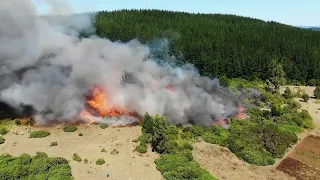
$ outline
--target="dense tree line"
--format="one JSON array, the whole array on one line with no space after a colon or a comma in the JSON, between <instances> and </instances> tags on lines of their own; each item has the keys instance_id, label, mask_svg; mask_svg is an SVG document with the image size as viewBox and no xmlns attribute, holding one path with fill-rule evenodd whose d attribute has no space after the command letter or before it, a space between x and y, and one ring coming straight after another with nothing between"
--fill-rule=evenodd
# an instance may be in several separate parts
<instances>
[{"instance_id":1,"label":"dense tree line","mask_svg":"<svg viewBox=\"0 0 320 180\"><path fill-rule=\"evenodd\" d=\"M211 14L193 14L181 12L175 12L155 10L120 10L122 11L103 12L99 12L96 17L96 32L99 36L108 38L115 41L127 41L136 38L145 43L149 43L157 39L166 38L170 41L169 50L170 55L178 55L182 53L185 61L193 63L199 70L201 74L212 77L225 75L230 78L235 77L242 77L246 78L257 77L263 79L268 78L268 66L273 59L281 63L285 72L287 78L292 82L309 83L320 83L320 32L309 29L298 28L274 22L266 22L261 20L233 15Z\"/></svg>"}]
</instances>

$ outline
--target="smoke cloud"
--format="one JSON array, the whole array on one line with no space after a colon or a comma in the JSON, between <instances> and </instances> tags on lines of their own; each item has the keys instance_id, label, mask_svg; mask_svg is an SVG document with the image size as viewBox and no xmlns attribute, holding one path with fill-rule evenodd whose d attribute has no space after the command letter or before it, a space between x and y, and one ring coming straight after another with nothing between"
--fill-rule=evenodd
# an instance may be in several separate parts
<instances>
[{"instance_id":1,"label":"smoke cloud","mask_svg":"<svg viewBox=\"0 0 320 180\"><path fill-rule=\"evenodd\" d=\"M22 110L23 106L32 106L34 110L34 115L37 123L44 124L73 121L85 107L86 96L91 90L93 86L98 85L104 89L110 97L108 101L114 105L124 107L143 116L147 112L152 115L159 114L166 116L170 123L184 124L189 122L202 125L208 125L223 118L236 114L238 110L236 98L224 88L220 86L218 79L210 79L206 77L201 77L195 68L189 64L178 67L170 65L170 58L166 59L169 63L165 63L152 56L153 49L134 39L126 43L114 42L94 36L87 38L78 38L80 31L85 30L93 30L93 20L92 15L77 15L66 17L57 16L53 17L39 17L35 6L31 0L2 0L0 4L0 18L1 22L0 31L0 99L18 110ZM126 117L103 119L96 117L96 121L124 124L134 122L133 118ZM61 9L69 12L70 8L54 1L48 0L51 11L60 12ZM171 85L174 90L168 90L167 85Z\"/></svg>"}]
</instances>

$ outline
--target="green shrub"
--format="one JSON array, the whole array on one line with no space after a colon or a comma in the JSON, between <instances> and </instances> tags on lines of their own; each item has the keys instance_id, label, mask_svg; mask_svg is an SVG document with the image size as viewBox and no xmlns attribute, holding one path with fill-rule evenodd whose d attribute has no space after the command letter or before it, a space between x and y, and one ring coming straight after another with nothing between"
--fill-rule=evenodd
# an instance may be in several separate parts
<instances>
[{"instance_id":1,"label":"green shrub","mask_svg":"<svg viewBox=\"0 0 320 180\"><path fill-rule=\"evenodd\" d=\"M146 113L143 118L141 125L142 125L142 131L146 133L153 133L153 128L154 122L152 117L147 113Z\"/></svg>"},{"instance_id":2,"label":"green shrub","mask_svg":"<svg viewBox=\"0 0 320 180\"><path fill-rule=\"evenodd\" d=\"M320 86L317 86L314 91L314 95L316 99L320 99Z\"/></svg>"},{"instance_id":3,"label":"green shrub","mask_svg":"<svg viewBox=\"0 0 320 180\"><path fill-rule=\"evenodd\" d=\"M291 99L290 100L289 99L287 103L289 107L289 108L293 109L297 109L301 108L301 104L300 103L295 101L296 100Z\"/></svg>"},{"instance_id":4,"label":"green shrub","mask_svg":"<svg viewBox=\"0 0 320 180\"><path fill-rule=\"evenodd\" d=\"M107 152L105 148L102 148L101 151L103 153Z\"/></svg>"},{"instance_id":5,"label":"green shrub","mask_svg":"<svg viewBox=\"0 0 320 180\"><path fill-rule=\"evenodd\" d=\"M82 136L83 136L83 133L80 133L77 135Z\"/></svg>"},{"instance_id":6,"label":"green shrub","mask_svg":"<svg viewBox=\"0 0 320 180\"><path fill-rule=\"evenodd\" d=\"M57 141L53 141L55 142L51 142L50 146L52 147L53 146L57 146L58 145Z\"/></svg>"},{"instance_id":7,"label":"green shrub","mask_svg":"<svg viewBox=\"0 0 320 180\"><path fill-rule=\"evenodd\" d=\"M1 144L5 143L5 139L2 137L0 137L0 144Z\"/></svg>"},{"instance_id":8,"label":"green shrub","mask_svg":"<svg viewBox=\"0 0 320 180\"><path fill-rule=\"evenodd\" d=\"M147 151L147 144L145 143L141 143L135 148L135 152L136 151L140 153L146 153Z\"/></svg>"},{"instance_id":9,"label":"green shrub","mask_svg":"<svg viewBox=\"0 0 320 180\"><path fill-rule=\"evenodd\" d=\"M86 163L88 163L88 159L84 159L84 163L88 164Z\"/></svg>"},{"instance_id":10,"label":"green shrub","mask_svg":"<svg viewBox=\"0 0 320 180\"><path fill-rule=\"evenodd\" d=\"M77 127L73 125L67 125L63 127L63 131L66 132L75 132L77 129Z\"/></svg>"},{"instance_id":11,"label":"green shrub","mask_svg":"<svg viewBox=\"0 0 320 180\"><path fill-rule=\"evenodd\" d=\"M300 97L302 98L304 102L308 102L310 98L308 94L306 93L302 93L304 94Z\"/></svg>"},{"instance_id":12,"label":"green shrub","mask_svg":"<svg viewBox=\"0 0 320 180\"><path fill-rule=\"evenodd\" d=\"M105 129L109 127L108 126L107 124L101 124L100 127L101 129Z\"/></svg>"},{"instance_id":13,"label":"green shrub","mask_svg":"<svg viewBox=\"0 0 320 180\"><path fill-rule=\"evenodd\" d=\"M109 153L113 155L119 154L119 151L117 149L114 149Z\"/></svg>"},{"instance_id":14,"label":"green shrub","mask_svg":"<svg viewBox=\"0 0 320 180\"><path fill-rule=\"evenodd\" d=\"M80 156L76 153L74 153L73 156L73 160L79 162L83 161L82 160Z\"/></svg>"},{"instance_id":15,"label":"green shrub","mask_svg":"<svg viewBox=\"0 0 320 180\"><path fill-rule=\"evenodd\" d=\"M103 158L99 158L96 162L96 165L101 165L105 163L105 160Z\"/></svg>"},{"instance_id":16,"label":"green shrub","mask_svg":"<svg viewBox=\"0 0 320 180\"><path fill-rule=\"evenodd\" d=\"M154 120L153 132L151 142L152 149L161 154L162 153L163 153L166 151L165 146L167 140L168 142L168 136L169 126L167 120L163 117L159 115L157 115L154 118L153 122Z\"/></svg>"},{"instance_id":17,"label":"green shrub","mask_svg":"<svg viewBox=\"0 0 320 180\"><path fill-rule=\"evenodd\" d=\"M293 94L290 88L288 87L287 86L284 92L283 96L287 99L293 98Z\"/></svg>"},{"instance_id":18,"label":"green shrub","mask_svg":"<svg viewBox=\"0 0 320 180\"><path fill-rule=\"evenodd\" d=\"M29 137L30 138L41 138L49 136L51 133L48 131L44 130L40 130L38 131L34 131L30 132Z\"/></svg>"},{"instance_id":19,"label":"green shrub","mask_svg":"<svg viewBox=\"0 0 320 180\"><path fill-rule=\"evenodd\" d=\"M271 104L271 112L272 116L280 116L282 113L281 105L279 104Z\"/></svg>"},{"instance_id":20,"label":"green shrub","mask_svg":"<svg viewBox=\"0 0 320 180\"><path fill-rule=\"evenodd\" d=\"M0 135L4 135L8 133L8 132L7 128L3 127L4 128L0 128Z\"/></svg>"}]
</instances>

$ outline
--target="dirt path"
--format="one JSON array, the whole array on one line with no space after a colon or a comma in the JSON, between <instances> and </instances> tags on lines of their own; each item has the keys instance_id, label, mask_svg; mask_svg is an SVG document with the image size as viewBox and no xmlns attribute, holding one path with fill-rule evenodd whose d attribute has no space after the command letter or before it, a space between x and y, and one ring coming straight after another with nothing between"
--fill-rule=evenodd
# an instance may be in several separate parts
<instances>
[{"instance_id":1,"label":"dirt path","mask_svg":"<svg viewBox=\"0 0 320 180\"><path fill-rule=\"evenodd\" d=\"M52 134L48 137L37 139L30 139L27 132L24 128L20 128L19 132L23 131L25 135L15 135L10 132L5 136L6 142L0 146L0 153L8 153L15 156L25 153L33 155L38 151L46 152L50 156L63 157L69 160L75 180L101 180L105 179L116 180L161 180L162 178L160 172L156 169L154 161L158 156L157 154L150 151L148 153L141 155L133 151L136 145L132 140L137 138L141 132L141 127L113 128L102 129L97 126L81 126L76 132L68 133L62 131L59 127L51 128L47 128ZM72 161L72 156L75 152L83 159L81 160L88 159L89 163ZM104 158L106 163L100 166L96 165L95 163L98 158ZM49 147L52 141L58 141L58 146L54 147ZM119 154L113 155L109 153L114 149L118 149ZM101 148L105 148L107 152L101 152ZM107 179L106 175L107 171L110 175ZM83 132L83 137L77 134Z\"/></svg>"}]
</instances>

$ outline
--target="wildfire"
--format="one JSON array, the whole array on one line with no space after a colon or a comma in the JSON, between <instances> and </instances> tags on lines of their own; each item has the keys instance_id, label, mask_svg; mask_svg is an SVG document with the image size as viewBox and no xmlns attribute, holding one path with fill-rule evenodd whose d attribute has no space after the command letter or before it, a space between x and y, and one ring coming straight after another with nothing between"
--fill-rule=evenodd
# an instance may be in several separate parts
<instances>
[{"instance_id":1,"label":"wildfire","mask_svg":"<svg viewBox=\"0 0 320 180\"><path fill-rule=\"evenodd\" d=\"M83 110L80 115L83 118L89 120L89 123L92 124L95 122L94 117L98 116L99 117L112 117L127 116L135 117L140 124L141 120L140 116L135 113L131 112L129 112L126 108L113 105L108 101L108 96L106 92L101 88L97 86L96 85L93 89L91 96L87 98L86 104L88 108Z\"/></svg>"},{"instance_id":2,"label":"wildfire","mask_svg":"<svg viewBox=\"0 0 320 180\"><path fill-rule=\"evenodd\" d=\"M245 108L244 107L239 105L238 107L238 111L235 117L239 119L245 119L246 117L245 112L244 114Z\"/></svg>"},{"instance_id":3,"label":"wildfire","mask_svg":"<svg viewBox=\"0 0 320 180\"><path fill-rule=\"evenodd\" d=\"M236 115L234 117L238 119L244 119L246 118L245 109L244 107L239 105L238 107L238 111ZM218 121L216 121L211 124L215 126L217 125L222 126L223 126L227 124L227 120L225 119L221 119Z\"/></svg>"}]
</instances>

